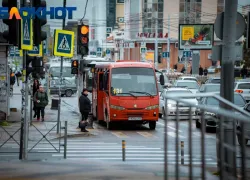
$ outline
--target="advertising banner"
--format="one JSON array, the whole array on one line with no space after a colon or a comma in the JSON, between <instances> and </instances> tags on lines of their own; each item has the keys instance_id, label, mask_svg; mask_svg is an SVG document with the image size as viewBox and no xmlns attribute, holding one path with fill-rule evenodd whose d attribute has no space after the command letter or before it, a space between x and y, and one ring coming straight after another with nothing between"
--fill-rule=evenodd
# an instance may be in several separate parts
<instances>
[{"instance_id":1,"label":"advertising banner","mask_svg":"<svg viewBox=\"0 0 250 180\"><path fill-rule=\"evenodd\" d=\"M212 24L180 24L179 27L179 50L189 49L194 50L202 50L206 49L207 50L212 49L214 38L214 25Z\"/></svg>"}]
</instances>

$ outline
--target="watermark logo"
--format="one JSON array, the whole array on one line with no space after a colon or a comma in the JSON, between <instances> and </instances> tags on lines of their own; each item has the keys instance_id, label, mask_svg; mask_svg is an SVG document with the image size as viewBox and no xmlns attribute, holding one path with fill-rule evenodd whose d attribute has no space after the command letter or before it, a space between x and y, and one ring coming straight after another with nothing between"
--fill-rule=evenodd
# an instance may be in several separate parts
<instances>
[{"instance_id":1,"label":"watermark logo","mask_svg":"<svg viewBox=\"0 0 250 180\"><path fill-rule=\"evenodd\" d=\"M18 9L17 7L12 7L9 12L7 7L0 7L0 19L11 19L14 17L19 20L22 19L33 19L36 17L40 19L46 19L47 15L48 17L49 15L50 19L65 19L63 18L73 19L73 11L75 11L78 9L75 7L50 7L49 10L43 7L36 8L32 7L22 7Z\"/></svg>"}]
</instances>

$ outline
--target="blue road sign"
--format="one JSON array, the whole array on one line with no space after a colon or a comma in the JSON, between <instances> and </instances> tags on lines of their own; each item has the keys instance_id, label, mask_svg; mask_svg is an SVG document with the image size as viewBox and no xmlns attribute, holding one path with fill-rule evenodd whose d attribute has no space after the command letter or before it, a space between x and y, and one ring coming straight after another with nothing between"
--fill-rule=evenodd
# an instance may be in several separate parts
<instances>
[{"instance_id":1,"label":"blue road sign","mask_svg":"<svg viewBox=\"0 0 250 180\"><path fill-rule=\"evenodd\" d=\"M111 52L108 48L106 51L107 56L108 55L112 53Z\"/></svg>"},{"instance_id":2,"label":"blue road sign","mask_svg":"<svg viewBox=\"0 0 250 180\"><path fill-rule=\"evenodd\" d=\"M54 51L54 55L56 56L73 57L74 53L74 33L73 31L59 30L55 30L55 34Z\"/></svg>"},{"instance_id":3,"label":"blue road sign","mask_svg":"<svg viewBox=\"0 0 250 180\"><path fill-rule=\"evenodd\" d=\"M33 24L31 19L26 18L21 20L21 48L25 50L32 50L33 48Z\"/></svg>"},{"instance_id":4,"label":"blue road sign","mask_svg":"<svg viewBox=\"0 0 250 180\"><path fill-rule=\"evenodd\" d=\"M183 51L183 57L191 57L192 54L191 51Z\"/></svg>"},{"instance_id":5,"label":"blue road sign","mask_svg":"<svg viewBox=\"0 0 250 180\"><path fill-rule=\"evenodd\" d=\"M35 46L34 44L33 49L33 50L27 52L29 56L40 56L40 58L43 54L43 46L41 43L39 46Z\"/></svg>"},{"instance_id":6,"label":"blue road sign","mask_svg":"<svg viewBox=\"0 0 250 180\"><path fill-rule=\"evenodd\" d=\"M163 58L168 58L170 54L169 52L163 52L162 55Z\"/></svg>"},{"instance_id":7,"label":"blue road sign","mask_svg":"<svg viewBox=\"0 0 250 180\"><path fill-rule=\"evenodd\" d=\"M102 52L102 48L101 47L97 47L97 52Z\"/></svg>"}]
</instances>

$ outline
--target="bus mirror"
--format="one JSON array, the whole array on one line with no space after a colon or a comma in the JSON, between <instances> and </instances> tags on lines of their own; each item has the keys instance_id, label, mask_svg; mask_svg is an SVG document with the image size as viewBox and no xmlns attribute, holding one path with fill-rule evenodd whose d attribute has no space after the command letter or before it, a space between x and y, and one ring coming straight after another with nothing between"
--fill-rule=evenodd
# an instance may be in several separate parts
<instances>
[{"instance_id":1,"label":"bus mirror","mask_svg":"<svg viewBox=\"0 0 250 180\"><path fill-rule=\"evenodd\" d=\"M159 78L160 79L160 83L161 85L165 85L164 75L163 77L162 73Z\"/></svg>"}]
</instances>

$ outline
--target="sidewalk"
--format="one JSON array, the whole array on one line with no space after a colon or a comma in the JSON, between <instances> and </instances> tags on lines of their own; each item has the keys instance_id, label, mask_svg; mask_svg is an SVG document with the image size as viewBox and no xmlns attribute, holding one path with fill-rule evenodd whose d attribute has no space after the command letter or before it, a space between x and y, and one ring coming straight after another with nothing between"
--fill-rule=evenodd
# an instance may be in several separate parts
<instances>
[{"instance_id":1,"label":"sidewalk","mask_svg":"<svg viewBox=\"0 0 250 180\"><path fill-rule=\"evenodd\" d=\"M0 180L42 180L66 180L70 179L75 180L141 180L139 179L148 180L162 180L164 176L163 168L164 170L163 164L139 164L126 162L114 163L98 161L90 161L86 159L84 161L80 159L78 160L63 160L59 161L27 162L0 162ZM180 166L179 170L179 174L180 180L188 180L189 178L188 167ZM192 180L201 180L201 171L200 167L194 167L193 172L193 176ZM168 170L169 168L168 174L169 180L175 180L175 165L169 165ZM206 173L206 180L216 180L220 178L214 176L209 173Z\"/></svg>"},{"instance_id":2,"label":"sidewalk","mask_svg":"<svg viewBox=\"0 0 250 180\"><path fill-rule=\"evenodd\" d=\"M47 137L49 139L55 139L64 136L64 130L61 130L61 135L56 133L57 129L57 122L58 110L51 110L51 99L49 104L45 110L45 122L39 122L35 119L32 119L32 125L29 129L29 140L35 140L39 139L44 135L51 131ZM17 131L14 137L18 141L20 136L21 118L22 114L21 113L21 91L20 91L22 87L20 82L20 86L14 86L13 97L10 98L10 108L14 110L13 112L10 112L10 116L8 117L8 121L11 126L4 127L0 127L0 141L4 141L6 140L13 134ZM69 104L62 102L67 100L66 98L62 100L61 111L60 115L61 127L64 127L64 122L66 121L68 122L67 137L77 137L97 135L98 130L92 129L88 129L90 133L83 133L78 129L79 115L74 107L69 107ZM28 118L30 115L30 107L28 104ZM28 103L30 104L30 100ZM74 98L73 101L74 104Z\"/></svg>"}]
</instances>

